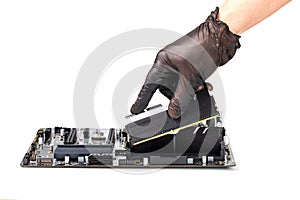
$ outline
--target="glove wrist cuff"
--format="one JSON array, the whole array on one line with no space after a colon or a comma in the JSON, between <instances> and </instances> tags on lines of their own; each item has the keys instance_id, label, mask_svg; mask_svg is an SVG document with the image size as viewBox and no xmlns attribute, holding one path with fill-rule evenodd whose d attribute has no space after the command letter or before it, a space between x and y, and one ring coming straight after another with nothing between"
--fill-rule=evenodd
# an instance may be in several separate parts
<instances>
[{"instance_id":1,"label":"glove wrist cuff","mask_svg":"<svg viewBox=\"0 0 300 200\"><path fill-rule=\"evenodd\" d=\"M218 49L220 60L219 66L221 66L227 63L234 55L237 49L241 47L239 40L242 37L230 31L229 26L224 22L218 19L219 12L219 8L217 6L214 12L213 10L206 20L207 23L212 25L213 26L209 26L211 31L214 35L216 46Z\"/></svg>"}]
</instances>

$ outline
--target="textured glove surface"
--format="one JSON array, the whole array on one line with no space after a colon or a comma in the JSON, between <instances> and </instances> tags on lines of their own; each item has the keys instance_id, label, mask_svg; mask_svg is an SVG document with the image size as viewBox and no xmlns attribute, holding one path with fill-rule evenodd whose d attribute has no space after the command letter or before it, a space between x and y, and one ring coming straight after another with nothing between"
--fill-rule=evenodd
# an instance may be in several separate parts
<instances>
[{"instance_id":1,"label":"textured glove surface","mask_svg":"<svg viewBox=\"0 0 300 200\"><path fill-rule=\"evenodd\" d=\"M170 100L168 111L169 115L173 118L178 118L185 110L193 98L196 91L206 87L205 81L216 69L217 67L225 64L234 56L237 49L240 48L239 36L230 32L229 27L223 22L217 19L219 9L217 7L208 17L205 22L201 24L189 33L170 44L158 52L154 63L147 76L144 84L140 92L136 101L131 108L132 113L137 114L141 112L146 108L154 93L157 89Z\"/></svg>"}]
</instances>

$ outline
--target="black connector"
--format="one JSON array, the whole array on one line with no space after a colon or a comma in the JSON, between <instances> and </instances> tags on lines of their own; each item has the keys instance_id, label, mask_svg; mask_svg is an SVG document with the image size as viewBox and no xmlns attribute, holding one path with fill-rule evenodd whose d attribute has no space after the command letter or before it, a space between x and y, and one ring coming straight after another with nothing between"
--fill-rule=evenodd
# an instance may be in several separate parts
<instances>
[{"instance_id":1,"label":"black connector","mask_svg":"<svg viewBox=\"0 0 300 200\"><path fill-rule=\"evenodd\" d=\"M30 161L30 158L32 154L31 152L27 152L24 157L22 161L22 165L28 165Z\"/></svg>"},{"instance_id":2,"label":"black connector","mask_svg":"<svg viewBox=\"0 0 300 200\"><path fill-rule=\"evenodd\" d=\"M49 145L51 142L51 138L52 140L51 135L51 128L46 128L44 132L44 144L45 144Z\"/></svg>"},{"instance_id":3,"label":"black connector","mask_svg":"<svg viewBox=\"0 0 300 200\"><path fill-rule=\"evenodd\" d=\"M75 144L77 140L77 132L76 128L72 128L70 132L69 131L65 131L64 144Z\"/></svg>"},{"instance_id":4,"label":"black connector","mask_svg":"<svg viewBox=\"0 0 300 200\"><path fill-rule=\"evenodd\" d=\"M109 144L114 144L115 142L115 129L113 128L112 127L109 131L109 132L106 143Z\"/></svg>"},{"instance_id":5,"label":"black connector","mask_svg":"<svg viewBox=\"0 0 300 200\"><path fill-rule=\"evenodd\" d=\"M90 156L89 154L88 161L89 165L112 165L113 160L112 155L113 154L91 154Z\"/></svg>"}]
</instances>

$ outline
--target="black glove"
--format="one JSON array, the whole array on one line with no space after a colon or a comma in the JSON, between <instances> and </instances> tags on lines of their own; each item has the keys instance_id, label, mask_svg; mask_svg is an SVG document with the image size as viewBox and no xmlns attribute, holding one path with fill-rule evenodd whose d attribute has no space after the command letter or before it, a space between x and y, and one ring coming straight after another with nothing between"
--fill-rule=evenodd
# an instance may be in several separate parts
<instances>
[{"instance_id":1,"label":"black glove","mask_svg":"<svg viewBox=\"0 0 300 200\"><path fill-rule=\"evenodd\" d=\"M217 19L219 10L218 7L208 17L205 22L201 24L191 32L160 50L157 55L153 65L147 76L147 77L135 103L131 106L131 111L133 114L137 114L141 112L146 108L154 93L157 89L170 100L168 111L169 115L173 118L178 118L185 110L194 96L196 91L200 90L206 87L205 80L215 71L218 66L221 66L228 62L234 55L236 51L240 46L239 40L240 36L232 33L226 23L223 22Z\"/></svg>"}]
</instances>

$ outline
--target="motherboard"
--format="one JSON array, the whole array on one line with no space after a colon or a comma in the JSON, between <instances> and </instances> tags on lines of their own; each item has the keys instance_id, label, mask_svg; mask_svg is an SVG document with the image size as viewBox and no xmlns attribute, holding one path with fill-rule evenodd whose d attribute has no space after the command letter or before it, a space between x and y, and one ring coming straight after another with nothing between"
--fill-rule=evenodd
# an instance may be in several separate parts
<instances>
[{"instance_id":1,"label":"motherboard","mask_svg":"<svg viewBox=\"0 0 300 200\"><path fill-rule=\"evenodd\" d=\"M31 144L21 162L21 166L24 167L77 168L154 168L222 168L236 166L230 146L228 137L225 129L222 125L222 120L214 101L213 97L209 95L207 91L197 93L197 99L202 101L196 101L191 104L185 115L178 119L173 119L169 117L167 110L163 110L161 106L156 106L147 110L138 116L141 119L135 119L137 116L129 116L130 122L123 128L69 128L65 127L41 128L37 131ZM160 109L157 113L152 111L156 109Z\"/></svg>"}]
</instances>

